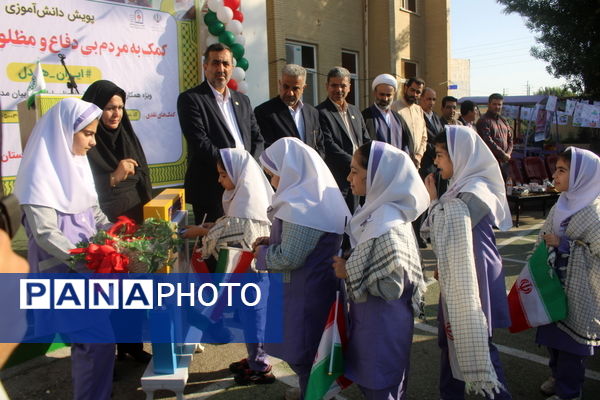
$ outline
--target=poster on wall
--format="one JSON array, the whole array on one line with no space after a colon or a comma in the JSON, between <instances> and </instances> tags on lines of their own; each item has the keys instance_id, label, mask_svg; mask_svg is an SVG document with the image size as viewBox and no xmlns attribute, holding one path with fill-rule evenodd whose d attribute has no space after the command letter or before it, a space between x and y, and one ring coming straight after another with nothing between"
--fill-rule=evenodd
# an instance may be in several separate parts
<instances>
[{"instance_id":1,"label":"poster on wall","mask_svg":"<svg viewBox=\"0 0 600 400\"><path fill-rule=\"evenodd\" d=\"M550 128L554 113L545 109L538 109L535 121L535 132L534 141L537 142L542 141L546 139L550 136Z\"/></svg>"},{"instance_id":2,"label":"poster on wall","mask_svg":"<svg viewBox=\"0 0 600 400\"><path fill-rule=\"evenodd\" d=\"M583 118L583 111L587 104L588 103L579 102L575 105L574 109L572 122L572 126L575 127L580 127L582 126Z\"/></svg>"},{"instance_id":3,"label":"poster on wall","mask_svg":"<svg viewBox=\"0 0 600 400\"><path fill-rule=\"evenodd\" d=\"M600 105L590 104L586 104L582 112L582 122L581 126L584 127L596 128L600 127Z\"/></svg>"},{"instance_id":4,"label":"poster on wall","mask_svg":"<svg viewBox=\"0 0 600 400\"><path fill-rule=\"evenodd\" d=\"M38 62L41 66L48 94L67 94L72 92L67 86L68 77L60 61L63 57L70 73L74 76L81 95L93 81L104 79L112 81L127 93L126 107L151 167L170 165L184 162L183 142L176 109L177 96L181 90L180 79L187 72L180 66L181 41L178 36L178 23L186 19L195 18L193 0L173 1L151 0L122 0L108 1L64 0L8 1L2 3L0 10L0 109L2 141L2 174L5 179L13 179L18 170L22 149L19 131L17 104L25 100L27 89ZM170 181L183 180L181 177L169 177Z\"/></svg>"},{"instance_id":5,"label":"poster on wall","mask_svg":"<svg viewBox=\"0 0 600 400\"><path fill-rule=\"evenodd\" d=\"M565 113L571 116L573 113L574 112L577 101L573 100L566 100L566 106Z\"/></svg>"}]
</instances>

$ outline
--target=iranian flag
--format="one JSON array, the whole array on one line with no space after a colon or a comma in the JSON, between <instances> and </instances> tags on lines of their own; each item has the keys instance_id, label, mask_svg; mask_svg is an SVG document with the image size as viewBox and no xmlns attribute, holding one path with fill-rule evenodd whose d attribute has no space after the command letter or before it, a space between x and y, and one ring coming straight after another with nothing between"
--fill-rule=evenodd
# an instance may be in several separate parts
<instances>
[{"instance_id":1,"label":"iranian flag","mask_svg":"<svg viewBox=\"0 0 600 400\"><path fill-rule=\"evenodd\" d=\"M352 382L343 376L344 368L343 351L346 341L346 334L345 321L342 304L339 298L340 292L337 290L335 303L331 306L327 322L319 344L318 350L311 370L305 396L305 400L314 400L329 399L342 390L350 385Z\"/></svg>"},{"instance_id":2,"label":"iranian flag","mask_svg":"<svg viewBox=\"0 0 600 400\"><path fill-rule=\"evenodd\" d=\"M215 273L243 273L248 272L252 261L254 257L253 253L239 248L227 247L220 248L218 261Z\"/></svg>"},{"instance_id":3,"label":"iranian flag","mask_svg":"<svg viewBox=\"0 0 600 400\"><path fill-rule=\"evenodd\" d=\"M224 247L220 249L215 273L223 274L228 273L243 273L248 272L252 261L254 257L253 253L239 248L228 247ZM197 273L208 273L210 272L201 252L201 247L196 244L193 249L191 263L192 269Z\"/></svg>"},{"instance_id":4,"label":"iranian flag","mask_svg":"<svg viewBox=\"0 0 600 400\"><path fill-rule=\"evenodd\" d=\"M202 252L200 246L199 248L196 243L193 248L190 263L192 270L196 273L211 273L206 262L203 258Z\"/></svg>"},{"instance_id":5,"label":"iranian flag","mask_svg":"<svg viewBox=\"0 0 600 400\"><path fill-rule=\"evenodd\" d=\"M515 282L508 296L509 308L512 324L508 329L513 333L519 332L534 327L545 325L565 318L567 311L566 297L558 277L548 263L548 252L546 244L542 241L536 248Z\"/></svg>"},{"instance_id":6,"label":"iranian flag","mask_svg":"<svg viewBox=\"0 0 600 400\"><path fill-rule=\"evenodd\" d=\"M254 256L252 252L244 250L240 248L224 247L219 250L218 262L215 270L215 274L229 274L227 275L213 275L213 280L215 285L227 282L232 283L239 282L240 278L230 274L245 273L249 271ZM215 305L206 309L205 313L211 320L216 321L220 319L224 310L227 305L227 301L226 288L222 287L219 291L218 299Z\"/></svg>"}]
</instances>

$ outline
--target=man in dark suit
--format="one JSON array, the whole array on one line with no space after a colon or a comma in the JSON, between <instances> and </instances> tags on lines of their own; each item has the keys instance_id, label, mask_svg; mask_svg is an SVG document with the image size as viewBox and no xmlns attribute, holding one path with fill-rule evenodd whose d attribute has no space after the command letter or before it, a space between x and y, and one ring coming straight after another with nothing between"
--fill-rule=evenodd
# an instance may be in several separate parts
<instances>
[{"instance_id":1,"label":"man in dark suit","mask_svg":"<svg viewBox=\"0 0 600 400\"><path fill-rule=\"evenodd\" d=\"M391 109L391 105L395 96L397 88L397 81L391 74L381 74L373 80L372 87L375 100L374 104L362 111L362 115L365 121L366 127L371 139L385 142L403 150L410 155L414 163L414 145L411 133L403 117Z\"/></svg>"},{"instance_id":2,"label":"man in dark suit","mask_svg":"<svg viewBox=\"0 0 600 400\"><path fill-rule=\"evenodd\" d=\"M437 188L439 193L445 192L447 187L447 181L441 179L441 176L436 172L436 168L434 164L435 152L434 140L437 135L445 130L442 119L433 111L437 98L435 90L427 86L423 91L418 103L423 110L427 133L427 145L419 169L419 173L424 180L429 173L435 173L436 180L438 184ZM413 226L418 242L420 248L427 248L427 243L421 238L420 231L422 222L427 214L426 210L419 219L413 220Z\"/></svg>"},{"instance_id":3,"label":"man in dark suit","mask_svg":"<svg viewBox=\"0 0 600 400\"><path fill-rule=\"evenodd\" d=\"M352 156L355 150L361 145L370 141L362 115L357 107L346 102L346 98L350 90L350 74L348 70L342 67L333 67L327 75L326 88L329 97L317 106L320 114L320 123L324 138L326 155L325 160L338 184L345 198L349 208L353 212L358 203L357 199L352 194L348 183L346 179L349 173Z\"/></svg>"},{"instance_id":4,"label":"man in dark suit","mask_svg":"<svg viewBox=\"0 0 600 400\"><path fill-rule=\"evenodd\" d=\"M279 95L256 107L254 112L263 137L265 141L265 148L269 147L275 141L283 137L296 137L314 149L323 157L325 156L323 138L319 122L319 113L313 106L302 102L302 96L306 83L306 70L301 66L294 64L287 64L282 70L282 74L279 83Z\"/></svg>"},{"instance_id":5,"label":"man in dark suit","mask_svg":"<svg viewBox=\"0 0 600 400\"><path fill-rule=\"evenodd\" d=\"M206 212L208 221L214 221L223 214L222 201L223 189L217 181L218 177L216 166L220 148L244 148L257 159L264 149L262 137L254 116L248 97L227 87L233 68L232 52L227 46L219 43L208 46L205 52L203 65L205 80L199 85L180 94L177 103L179 121L188 145L188 166L185 177L186 197L193 207L196 224L201 221Z\"/></svg>"},{"instance_id":6,"label":"man in dark suit","mask_svg":"<svg viewBox=\"0 0 600 400\"><path fill-rule=\"evenodd\" d=\"M420 173L423 178L428 174L435 170L434 161L435 155L434 140L437 134L444 132L443 123L441 119L433 110L436 100L436 91L428 87L424 89L424 91L420 98L419 103L423 110L427 133L427 145L421 164Z\"/></svg>"}]
</instances>

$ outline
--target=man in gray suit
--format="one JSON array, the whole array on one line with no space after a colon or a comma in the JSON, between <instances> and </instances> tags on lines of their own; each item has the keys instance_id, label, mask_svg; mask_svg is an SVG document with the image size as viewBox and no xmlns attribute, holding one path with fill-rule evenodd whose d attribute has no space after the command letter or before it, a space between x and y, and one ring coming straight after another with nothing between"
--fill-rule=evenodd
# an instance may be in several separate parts
<instances>
[{"instance_id":1,"label":"man in gray suit","mask_svg":"<svg viewBox=\"0 0 600 400\"><path fill-rule=\"evenodd\" d=\"M265 148L269 147L275 141L283 137L296 137L314 149L324 158L324 151L323 136L320 128L318 111L312 106L302 101L302 96L306 83L306 70L301 66L294 64L288 64L283 67L279 84L279 95L256 107L254 112L263 137L265 141Z\"/></svg>"},{"instance_id":2,"label":"man in gray suit","mask_svg":"<svg viewBox=\"0 0 600 400\"><path fill-rule=\"evenodd\" d=\"M360 111L355 105L347 103L346 99L351 87L349 71L342 67L333 67L327 75L326 88L329 97L317 106L320 114L320 124L323 132L325 144L325 161L329 167L351 211L359 204L350 191L349 184L346 179L349 173L353 153L361 145L371 140L368 133Z\"/></svg>"}]
</instances>

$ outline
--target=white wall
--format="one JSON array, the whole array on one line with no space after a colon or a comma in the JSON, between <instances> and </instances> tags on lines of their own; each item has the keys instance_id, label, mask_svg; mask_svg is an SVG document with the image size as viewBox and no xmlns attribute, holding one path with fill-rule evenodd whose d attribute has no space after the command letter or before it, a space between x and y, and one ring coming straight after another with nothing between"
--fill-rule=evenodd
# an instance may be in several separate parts
<instances>
[{"instance_id":1,"label":"white wall","mask_svg":"<svg viewBox=\"0 0 600 400\"><path fill-rule=\"evenodd\" d=\"M268 55L266 0L241 0L241 10L244 15L244 20L243 25L244 29L243 33L246 37L245 56L249 62L249 67L246 73L246 79L249 86L248 93L252 106L254 107L269 99L269 80Z\"/></svg>"}]
</instances>

